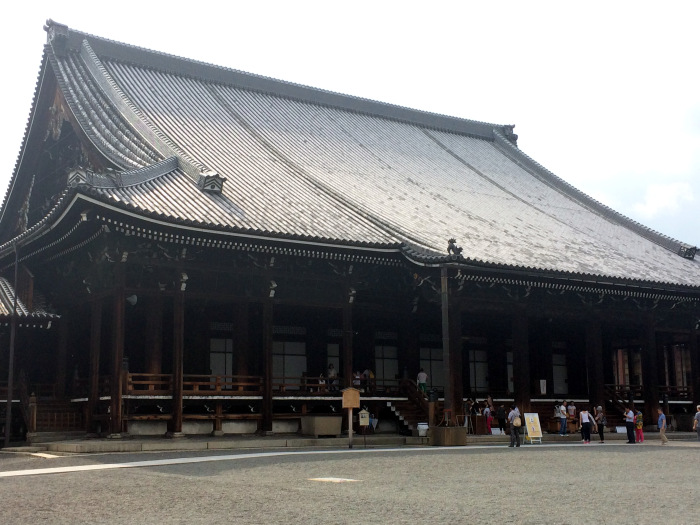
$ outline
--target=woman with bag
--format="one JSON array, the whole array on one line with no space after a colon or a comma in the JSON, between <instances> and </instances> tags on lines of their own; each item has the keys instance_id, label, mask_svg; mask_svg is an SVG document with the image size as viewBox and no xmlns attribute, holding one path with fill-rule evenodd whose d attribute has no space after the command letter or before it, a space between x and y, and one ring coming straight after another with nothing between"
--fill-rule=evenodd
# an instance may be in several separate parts
<instances>
[{"instance_id":1,"label":"woman with bag","mask_svg":"<svg viewBox=\"0 0 700 525\"><path fill-rule=\"evenodd\" d=\"M607 420L603 411L603 407L599 405L596 407L596 411L594 421L595 421L600 439L600 443L604 443L604 429L607 424Z\"/></svg>"},{"instance_id":2,"label":"woman with bag","mask_svg":"<svg viewBox=\"0 0 700 525\"><path fill-rule=\"evenodd\" d=\"M521 423L521 419L520 412L514 403L511 407L511 410L508 415L508 420L510 428L510 433L511 437L509 447L520 447L520 440L519 435Z\"/></svg>"}]
</instances>

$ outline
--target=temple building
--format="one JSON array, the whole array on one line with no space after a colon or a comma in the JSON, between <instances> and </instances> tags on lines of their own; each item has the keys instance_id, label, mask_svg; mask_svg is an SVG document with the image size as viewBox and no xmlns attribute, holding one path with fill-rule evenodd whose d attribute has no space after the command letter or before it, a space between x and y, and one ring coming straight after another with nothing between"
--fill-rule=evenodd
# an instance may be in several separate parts
<instances>
[{"instance_id":1,"label":"temple building","mask_svg":"<svg viewBox=\"0 0 700 525\"><path fill-rule=\"evenodd\" d=\"M408 432L427 417L427 398L437 399L440 419L458 424L467 399L492 398L549 417L553 401L565 399L606 407L611 414L630 401L650 415L661 403L680 416L700 401L700 266L695 247L648 229L580 192L519 150L514 127L443 116L254 75L103 39L48 20L46 42L26 132L0 214L0 380L8 376L10 320L15 317L14 372L29 432L75 430L102 435L295 432L302 414L341 412L340 391L352 385L361 390L361 401L386 427ZM416 389L415 378L422 367L428 375L428 396ZM338 376L327 378L330 363Z\"/></svg>"}]
</instances>

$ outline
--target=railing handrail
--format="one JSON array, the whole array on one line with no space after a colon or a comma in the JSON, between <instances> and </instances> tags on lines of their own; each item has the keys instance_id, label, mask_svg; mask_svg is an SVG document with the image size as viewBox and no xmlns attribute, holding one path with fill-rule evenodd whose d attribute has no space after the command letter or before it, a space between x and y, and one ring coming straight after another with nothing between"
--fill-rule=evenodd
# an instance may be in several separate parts
<instances>
[{"instance_id":1,"label":"railing handrail","mask_svg":"<svg viewBox=\"0 0 700 525\"><path fill-rule=\"evenodd\" d=\"M262 391L263 377L251 375L187 374L183 374L183 390L189 395L199 393L203 395L209 395L218 392L228 394L235 392L257 393ZM125 391L129 394L170 395L173 390L173 374L129 372L126 377Z\"/></svg>"}]
</instances>

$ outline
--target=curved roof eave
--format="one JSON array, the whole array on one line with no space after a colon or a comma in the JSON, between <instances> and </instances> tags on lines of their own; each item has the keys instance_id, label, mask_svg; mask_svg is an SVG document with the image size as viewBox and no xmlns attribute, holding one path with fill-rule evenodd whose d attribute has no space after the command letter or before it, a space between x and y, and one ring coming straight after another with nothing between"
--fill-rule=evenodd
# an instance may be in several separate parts
<instances>
[{"instance_id":1,"label":"curved roof eave","mask_svg":"<svg viewBox=\"0 0 700 525\"><path fill-rule=\"evenodd\" d=\"M35 121L38 101L46 76L48 62L47 47L45 44L41 64L38 75L28 120L25 129L20 148L15 164L12 175L3 199L2 205L0 208L0 225L4 221L7 210L10 197L17 181L17 176L27 149L27 142L30 136L33 125Z\"/></svg>"},{"instance_id":2,"label":"curved roof eave","mask_svg":"<svg viewBox=\"0 0 700 525\"><path fill-rule=\"evenodd\" d=\"M526 154L502 135L498 130L494 130L495 139L494 144L506 155L526 170L556 190L576 200L588 208L593 210L610 221L619 224L662 247L676 254L684 247L691 246L683 242L660 233L620 213L583 192L559 177Z\"/></svg>"},{"instance_id":3,"label":"curved roof eave","mask_svg":"<svg viewBox=\"0 0 700 525\"><path fill-rule=\"evenodd\" d=\"M449 255L433 256L420 253L407 247L403 247L402 252L406 259L418 265L426 267L440 267L447 266L459 269L504 273L509 274L519 274L521 280L527 278L561 280L584 283L592 285L599 285L637 287L651 289L657 289L661 288L665 291L671 291L691 293L700 292L700 286L685 285L676 283L659 281L652 281L608 275L600 275L527 266L521 266L496 263L464 257L460 255Z\"/></svg>"}]
</instances>

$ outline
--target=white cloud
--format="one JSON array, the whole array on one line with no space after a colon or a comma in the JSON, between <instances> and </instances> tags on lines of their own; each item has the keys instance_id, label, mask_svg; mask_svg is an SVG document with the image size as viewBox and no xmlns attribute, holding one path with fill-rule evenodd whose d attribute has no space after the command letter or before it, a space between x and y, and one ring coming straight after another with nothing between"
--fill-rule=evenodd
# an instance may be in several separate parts
<instances>
[{"instance_id":1,"label":"white cloud","mask_svg":"<svg viewBox=\"0 0 700 525\"><path fill-rule=\"evenodd\" d=\"M634 212L645 219L651 219L663 214L673 214L679 211L684 203L691 202L694 200L692 188L689 183L678 182L667 184L651 184L646 189L644 200L633 205Z\"/></svg>"}]
</instances>

